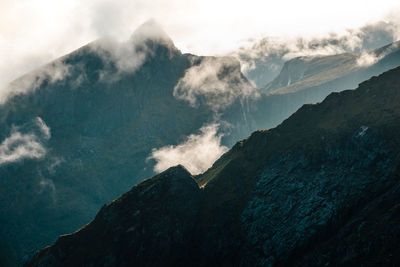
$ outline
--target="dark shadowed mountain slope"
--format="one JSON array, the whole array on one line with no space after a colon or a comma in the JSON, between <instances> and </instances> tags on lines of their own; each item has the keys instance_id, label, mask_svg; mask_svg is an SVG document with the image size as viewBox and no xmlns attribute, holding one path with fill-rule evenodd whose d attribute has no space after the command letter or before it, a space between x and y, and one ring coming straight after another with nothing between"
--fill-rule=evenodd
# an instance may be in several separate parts
<instances>
[{"instance_id":1,"label":"dark shadowed mountain slope","mask_svg":"<svg viewBox=\"0 0 400 267\"><path fill-rule=\"evenodd\" d=\"M46 259L45 266L73 266L85 264L97 266L109 265L114 266L132 264L143 266L149 265L162 266L165 262L178 263L193 231L196 224L196 218L201 202L201 191L190 173L182 166L173 167L162 173L137 185L133 189L116 200L104 206L97 215L95 220L74 234L61 236L57 242L62 248L56 257L51 256L55 251L48 250L41 258ZM92 253L87 253L90 247Z\"/></svg>"},{"instance_id":2,"label":"dark shadowed mountain slope","mask_svg":"<svg viewBox=\"0 0 400 267\"><path fill-rule=\"evenodd\" d=\"M330 94L322 103L315 105L305 105L275 129L254 132L249 138L239 142L206 172L196 178L202 190L194 188L189 176L181 167L173 168L135 187L125 195L103 208L92 222L74 234L62 237L53 245L37 253L26 266L63 266L108 265L157 265L158 254L154 253L154 259L148 259L148 251L169 244L180 249L167 258L162 253L160 258L165 266L187 265L250 266L297 265L302 266L325 265L399 265L398 247L393 245L399 240L398 188L400 176L400 67L360 84L359 89ZM166 231L158 230L162 221L166 223L160 229L172 229L168 238L164 238ZM164 187L159 183L169 184L171 174L180 186L174 184ZM175 239L179 226L183 224L181 238ZM141 242L149 227L153 229L146 237L146 243ZM174 188L187 187L192 194ZM175 216L178 228L172 227ZM148 207L150 212L142 213ZM168 203L177 204L172 208Z\"/></svg>"},{"instance_id":3,"label":"dark shadowed mountain slope","mask_svg":"<svg viewBox=\"0 0 400 267\"><path fill-rule=\"evenodd\" d=\"M15 255L19 259L27 252L52 243L60 234L72 232L88 222L103 204L112 200L144 178L154 176L153 161L146 161L153 149L168 145L176 145L189 135L197 132L204 125L215 121L215 110L199 97L196 107L174 97L174 87L191 67L199 65L206 60L222 65L219 77L229 86L250 86L240 71L239 63L229 58L200 57L181 53L164 33L150 22L137 30L128 42L121 44L108 40L98 40L15 81L6 89L10 91L8 99L1 99L0 112L0 232L0 248L1 262L15 263ZM221 120L228 122L230 126L230 135L226 132L222 143L229 146L249 131L245 119L245 104L235 101L227 113L221 112Z\"/></svg>"}]
</instances>

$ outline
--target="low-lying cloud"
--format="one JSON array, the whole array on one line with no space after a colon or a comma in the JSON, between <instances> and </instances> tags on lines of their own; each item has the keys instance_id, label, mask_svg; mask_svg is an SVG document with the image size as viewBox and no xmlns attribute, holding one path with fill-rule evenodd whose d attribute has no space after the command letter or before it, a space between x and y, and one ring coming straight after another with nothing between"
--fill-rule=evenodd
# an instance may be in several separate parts
<instances>
[{"instance_id":1,"label":"low-lying cloud","mask_svg":"<svg viewBox=\"0 0 400 267\"><path fill-rule=\"evenodd\" d=\"M187 139L182 143L175 146L166 146L159 149L154 149L149 159L153 159L157 162L154 168L155 172L161 172L173 166L180 164L184 166L194 175L202 173L212 166L213 163L223 154L228 151L227 147L221 145L221 140L222 136L218 133L219 124L213 124L202 127L199 134L193 134L187 137Z\"/></svg>"},{"instance_id":2,"label":"low-lying cloud","mask_svg":"<svg viewBox=\"0 0 400 267\"><path fill-rule=\"evenodd\" d=\"M381 57L377 57L375 54L371 53L362 53L357 59L356 64L360 67L367 67L372 65L376 63Z\"/></svg>"},{"instance_id":3,"label":"low-lying cloud","mask_svg":"<svg viewBox=\"0 0 400 267\"><path fill-rule=\"evenodd\" d=\"M388 12L393 12L393 17L397 18L399 4L397 0L369 1L367 5L364 1L337 1L328 8L318 0L296 1L267 1L251 0L247 2L227 0L216 1L208 0L194 0L189 2L182 0L154 0L150 1L140 0L60 0L56 1L44 0L27 1L4 0L0 2L0 88L4 88L12 80L40 66L72 51L96 39L110 35L117 37L124 41L138 25L153 17L162 24L181 50L195 54L210 55L218 55L225 54L236 49L241 41L252 37L275 36L314 35L330 30L338 32L348 27L356 28L368 21L376 21L385 17Z\"/></svg>"},{"instance_id":4,"label":"low-lying cloud","mask_svg":"<svg viewBox=\"0 0 400 267\"><path fill-rule=\"evenodd\" d=\"M140 68L148 57L154 54L153 48L148 46L153 42L169 46L173 46L173 44L166 33L162 30L161 26L154 20L149 20L137 29L128 40L120 42L111 37L103 38L91 44L91 49L99 55L107 63L112 63L117 70L117 73L109 74L111 73L103 72L102 74L104 79L112 81L119 78L119 74L126 73L133 73Z\"/></svg>"},{"instance_id":5,"label":"low-lying cloud","mask_svg":"<svg viewBox=\"0 0 400 267\"><path fill-rule=\"evenodd\" d=\"M24 94L29 93L34 91L42 85L44 81L46 81L51 84L64 79L70 74L70 66L65 64L60 60L56 61L41 67L35 71L31 72L12 82L6 87L0 91L0 104L4 104L9 98L20 94Z\"/></svg>"},{"instance_id":6,"label":"low-lying cloud","mask_svg":"<svg viewBox=\"0 0 400 267\"><path fill-rule=\"evenodd\" d=\"M376 51L367 52L359 54L356 63L359 67L368 67L374 64L392 52L398 49L400 44L400 42L396 42L391 45L384 48L385 49L380 49L379 53L374 52Z\"/></svg>"},{"instance_id":7,"label":"low-lying cloud","mask_svg":"<svg viewBox=\"0 0 400 267\"><path fill-rule=\"evenodd\" d=\"M352 53L360 53L360 65L371 64L375 59L367 52L393 42L400 39L400 23L394 21L390 21L373 23L357 29L350 29L341 34L332 33L319 37L293 37L289 38L275 37L268 37L257 40L251 40L237 51L233 52L232 55L238 58L242 64L242 71L258 86L263 86L276 77L284 62L296 57L303 56L331 55L349 52Z\"/></svg>"},{"instance_id":8,"label":"low-lying cloud","mask_svg":"<svg viewBox=\"0 0 400 267\"><path fill-rule=\"evenodd\" d=\"M134 32L129 40L120 42L111 37L104 37L87 45L90 50L102 58L103 62L107 65L111 65L115 68L117 72L110 72L108 68L100 71L100 78L104 81L112 82L120 78L120 74L129 73L133 73L139 69L145 61L147 57L153 55L154 51L148 46L150 40L170 46L174 46L172 42L156 21L150 20L142 25ZM8 99L16 95L29 93L34 91L38 88L45 82L52 84L65 79L74 74L78 73L78 77L71 81L71 89L80 85L81 81L85 79L85 72L80 63L72 65L66 64L61 58L55 61L40 67L36 70L27 74L12 82L0 91L0 104L4 104Z\"/></svg>"},{"instance_id":9,"label":"low-lying cloud","mask_svg":"<svg viewBox=\"0 0 400 267\"><path fill-rule=\"evenodd\" d=\"M259 93L247 80L240 71L240 67L239 63L236 59L229 57L223 57L219 58L213 57L206 57L201 59L200 63L195 65L187 70L183 78L181 78L175 87L173 93L176 98L186 101L192 106L197 106L202 100L211 108L215 111L221 110L232 104L237 98L258 97Z\"/></svg>"},{"instance_id":10,"label":"low-lying cloud","mask_svg":"<svg viewBox=\"0 0 400 267\"><path fill-rule=\"evenodd\" d=\"M50 129L44 122L41 118L37 117L33 122L34 126L36 126L36 131L33 129L26 133L20 131L20 127L14 126L9 137L5 138L0 145L0 165L19 161L23 159L37 159L41 158L45 156L47 151L43 144L44 140L45 141L51 138Z\"/></svg>"}]
</instances>

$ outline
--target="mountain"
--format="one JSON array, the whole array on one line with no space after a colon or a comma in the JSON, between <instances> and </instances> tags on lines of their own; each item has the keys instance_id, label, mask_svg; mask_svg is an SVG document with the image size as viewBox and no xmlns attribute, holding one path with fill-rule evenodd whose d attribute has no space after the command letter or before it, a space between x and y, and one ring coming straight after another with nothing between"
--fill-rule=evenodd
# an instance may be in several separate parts
<instances>
[{"instance_id":1,"label":"mountain","mask_svg":"<svg viewBox=\"0 0 400 267\"><path fill-rule=\"evenodd\" d=\"M223 266L239 265L244 266L309 266L398 265L400 261L398 243L399 238L400 140L400 67L361 83L357 89L330 94L322 103L305 105L276 128L254 132L250 137L239 142L203 174L193 177L181 166L174 167L133 187L131 191L103 207L92 222L73 234L61 236L55 244L38 252L27 262L26 266L56 266L123 265L155 266L161 263L165 266L189 265L202 266L218 265Z\"/></svg>"},{"instance_id":2,"label":"mountain","mask_svg":"<svg viewBox=\"0 0 400 267\"><path fill-rule=\"evenodd\" d=\"M359 83L373 76L378 75L388 70L400 65L400 41L388 45L364 54L353 54L349 53L327 56L300 57L287 61L284 65L279 75L263 89L264 93L252 104L251 117L254 121L252 123L260 129L267 129L276 126L293 113L305 103L317 103L321 101L328 95L333 92L339 92L351 88L356 88Z\"/></svg>"},{"instance_id":3,"label":"mountain","mask_svg":"<svg viewBox=\"0 0 400 267\"><path fill-rule=\"evenodd\" d=\"M155 175L156 161L150 157L155 149L177 147L184 142L194 140L193 135L204 133L205 126L215 125L217 138L226 149L255 130L274 127L285 119L303 104L320 101L332 91L347 89L334 80L315 86L308 85L294 92L261 93L254 88L240 71L241 67L238 61L231 57L203 57L181 53L168 36L153 20L136 30L128 41L121 43L106 38L95 41L16 80L1 91L0 100L0 236L0 265L16 265L28 252L52 243L61 234L72 232L91 220L102 205L114 199L145 178ZM385 47L373 53L379 60L366 69L372 70L358 77L358 72L351 72L346 77L355 88L355 82L365 76L378 74L400 63L396 49L389 53L390 47ZM313 72L307 63L288 68L292 76L304 66L313 77L345 66L345 62L338 60L326 60L321 57L313 66ZM277 79L283 79L285 68ZM363 59L370 64L370 55ZM276 55L277 64L283 59Z\"/></svg>"},{"instance_id":4,"label":"mountain","mask_svg":"<svg viewBox=\"0 0 400 267\"><path fill-rule=\"evenodd\" d=\"M101 266L107 263L112 266L134 263L140 266L144 266L148 263L159 266L172 259L177 262L181 257L181 251L185 249L184 245L190 242L189 237L194 230L197 215L202 199L201 191L190 173L182 166L173 167L158 175L139 184L118 199L102 207L94 221L73 235L64 235L57 241L63 248L61 253L67 253L63 259L56 258L45 260L44 265L67 266L85 265L86 259L86 248L90 248L92 255L97 258L92 262L87 263ZM95 233L102 233L100 239ZM71 248L79 243L79 247ZM95 244L97 239L102 241ZM96 248L91 247L94 243Z\"/></svg>"},{"instance_id":5,"label":"mountain","mask_svg":"<svg viewBox=\"0 0 400 267\"><path fill-rule=\"evenodd\" d=\"M353 69L357 68L357 56L349 53L327 56L318 56L298 57L285 62L279 75L262 89L268 92L273 92L276 90L282 93L292 92L323 83L336 78L350 73Z\"/></svg>"},{"instance_id":6,"label":"mountain","mask_svg":"<svg viewBox=\"0 0 400 267\"><path fill-rule=\"evenodd\" d=\"M214 71L223 85L239 90L251 86L240 71L240 64L231 58L201 57L181 53L174 45L171 39L153 22L148 22L139 28L126 43L120 43L107 39L99 39L16 80L3 90L0 101L0 218L0 265L15 265L28 252L52 243L61 234L74 231L91 220L101 206L115 198L143 179L154 175L154 160L147 160L153 150L168 145L177 145L190 135L198 132L201 127L215 122L216 110L203 95L184 95L182 100L175 95L175 87L189 71L201 67L206 63L220 66ZM223 145L232 146L234 141L247 135L249 130L245 117L247 112L246 102L241 102L238 97L224 110L218 109L220 121L226 122L228 131L221 126L219 130L224 132ZM196 102L192 105L185 100L185 96L196 97Z\"/></svg>"},{"instance_id":7,"label":"mountain","mask_svg":"<svg viewBox=\"0 0 400 267\"><path fill-rule=\"evenodd\" d=\"M389 67L389 69L397 66L399 58L400 51L399 47L400 41L399 41L366 53L356 54L347 53L328 56L322 56L300 57L285 62L281 72L275 79L264 88L266 91L278 94L295 92L306 88L321 87L328 82L337 89L346 87L351 88L357 86L358 83L372 76L377 72Z\"/></svg>"},{"instance_id":8,"label":"mountain","mask_svg":"<svg viewBox=\"0 0 400 267\"><path fill-rule=\"evenodd\" d=\"M343 53L356 55L382 47L397 41L394 26L389 22L380 21L375 23L366 25L358 29L348 30L346 34L339 36L335 34L329 34L324 36L309 38L311 37L300 37L288 39L268 36L260 39L249 39L246 46L241 47L233 53L242 63L245 74L257 87L262 88L274 80L278 75L287 60L300 56L300 58L312 58L319 55L333 55Z\"/></svg>"}]
</instances>

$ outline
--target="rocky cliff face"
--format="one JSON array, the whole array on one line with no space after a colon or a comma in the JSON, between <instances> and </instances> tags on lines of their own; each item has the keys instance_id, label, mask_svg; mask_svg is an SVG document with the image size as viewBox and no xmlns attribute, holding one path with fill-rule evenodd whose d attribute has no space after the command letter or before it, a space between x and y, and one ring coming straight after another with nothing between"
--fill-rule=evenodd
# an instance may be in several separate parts
<instances>
[{"instance_id":1,"label":"rocky cliff face","mask_svg":"<svg viewBox=\"0 0 400 267\"><path fill-rule=\"evenodd\" d=\"M77 266L101 263L107 265L107 254L112 259L129 259L122 263L135 264L137 252L123 250L126 242L117 238L112 243L107 233L113 229L115 237L128 236L126 229L132 225L141 225L142 220L151 223L149 227L170 229L173 237L179 228L186 233L178 245L183 249L169 257L160 252L164 265L188 264L201 266L218 265L227 266L332 265L371 264L399 264L396 242L398 238L398 195L400 152L400 67L363 83L355 90L332 94L318 105L305 105L280 125L272 130L255 132L249 138L239 142L215 163L213 167L195 179L202 189L198 190L191 179L179 179L184 171L178 167L149 180L134 188L132 193L128 193L101 210L92 223L68 237L62 237L52 246L37 253L26 266L59 265L73 263ZM168 194L151 197L146 196L152 187L171 174L182 186L189 184L190 196L170 184ZM153 243L157 230L148 237L148 243L143 243L140 238L131 238L140 251L159 250L159 246ZM171 227L170 211L192 208L190 212L179 213L185 222ZM133 214L149 206L149 213L139 219L126 214ZM161 238L165 232L159 232L160 239L174 247L178 244L174 238ZM129 204L129 195L135 195L140 206ZM164 209L165 204L172 199L185 200L175 202L173 207ZM154 220L157 216L166 222L163 226ZM152 265L158 262L138 261L144 265ZM109 226L104 218L112 218ZM126 207L121 214L121 206Z\"/></svg>"}]
</instances>

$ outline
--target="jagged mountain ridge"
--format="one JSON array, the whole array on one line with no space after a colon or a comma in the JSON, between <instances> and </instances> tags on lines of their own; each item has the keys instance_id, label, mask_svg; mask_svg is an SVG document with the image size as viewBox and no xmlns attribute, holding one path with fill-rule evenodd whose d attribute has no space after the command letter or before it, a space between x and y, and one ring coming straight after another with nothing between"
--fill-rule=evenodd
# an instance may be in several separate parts
<instances>
[{"instance_id":1,"label":"jagged mountain ridge","mask_svg":"<svg viewBox=\"0 0 400 267\"><path fill-rule=\"evenodd\" d=\"M171 180L171 173L182 186L193 183L191 176L181 167L172 168L156 177L134 187L130 192L103 208L92 222L76 233L62 237L52 246L44 249L36 254L26 266L57 266L101 264L123 265L137 263L148 266L157 265L157 259L147 257L153 243L166 233L160 230L150 232L146 240L150 246L137 250L129 249L140 244L141 237L151 225L143 224L155 214L139 215L149 205L161 209L156 215L167 223L159 228L159 221L153 222L157 229L172 229L175 215L183 206L179 205L162 209L169 200L189 197L186 202L194 201L191 211L197 213L184 215L185 229L193 229L189 235L175 239L178 228L170 232L172 238L162 239L175 247L177 243L182 249L177 257L161 257L164 266L189 265L204 266L216 265L223 266L242 265L247 266L294 265L305 266L366 264L364 265L384 264L397 265L400 261L394 241L397 240L399 213L397 212L400 157L400 67L362 83L358 89L330 94L322 103L315 105L305 105L275 129L254 132L249 138L239 142L227 153L218 160L210 170L195 178L202 191L193 187L190 196L183 191L174 190L178 185L169 186L168 195L151 193ZM141 204L131 203L127 196L145 196ZM358 239L352 238L353 229L358 229ZM381 235L371 232L378 224ZM119 213L120 207L128 207L123 213ZM127 222L125 214L134 214ZM107 242L109 236L115 237L112 242ZM112 223L106 223L107 218L112 218ZM387 214L383 219L379 217L381 213ZM380 245L379 250L370 249Z\"/></svg>"}]
</instances>

